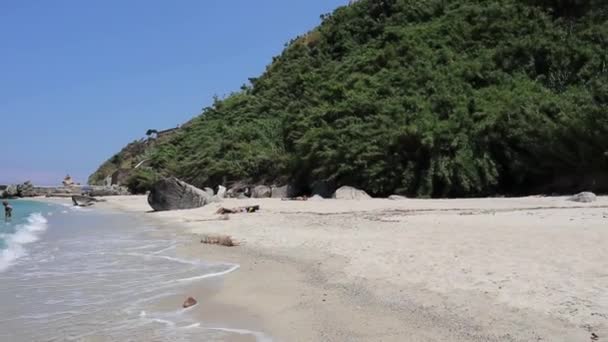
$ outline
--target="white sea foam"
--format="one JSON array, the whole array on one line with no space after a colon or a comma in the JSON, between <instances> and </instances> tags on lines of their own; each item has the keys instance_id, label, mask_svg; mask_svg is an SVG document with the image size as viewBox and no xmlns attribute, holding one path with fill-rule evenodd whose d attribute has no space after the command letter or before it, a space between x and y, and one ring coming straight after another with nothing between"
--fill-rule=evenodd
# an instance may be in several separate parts
<instances>
[{"instance_id":1,"label":"white sea foam","mask_svg":"<svg viewBox=\"0 0 608 342\"><path fill-rule=\"evenodd\" d=\"M3 234L0 237L5 240L6 248L0 251L0 271L4 271L15 262L15 260L27 254L23 246L23 245L37 241L39 239L39 235L47 229L47 220L41 213L33 213L27 218L27 222L16 226L16 231L12 234Z\"/></svg>"},{"instance_id":2,"label":"white sea foam","mask_svg":"<svg viewBox=\"0 0 608 342\"><path fill-rule=\"evenodd\" d=\"M209 273L198 276L187 278L177 279L173 281L175 282L186 282L199 280L216 277L222 276L230 273L240 268L240 265L236 264L232 264L231 267L224 271L213 273Z\"/></svg>"}]
</instances>

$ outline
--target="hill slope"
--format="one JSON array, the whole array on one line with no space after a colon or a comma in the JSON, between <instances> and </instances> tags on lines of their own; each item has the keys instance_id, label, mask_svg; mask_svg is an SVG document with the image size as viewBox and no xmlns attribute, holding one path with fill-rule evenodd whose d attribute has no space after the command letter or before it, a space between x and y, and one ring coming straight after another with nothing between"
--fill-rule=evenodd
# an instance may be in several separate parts
<instances>
[{"instance_id":1,"label":"hill slope","mask_svg":"<svg viewBox=\"0 0 608 342\"><path fill-rule=\"evenodd\" d=\"M401 194L433 197L531 193L541 191L575 191L583 188L608 192L608 54L608 6L604 1L584 0L459 0L362 0L324 16L321 26L289 43L282 55L274 59L264 74L225 99L217 101L178 133L145 151L153 160L148 167L150 172L175 175L198 186L211 186L232 181L295 183L308 192L317 181L336 186L347 184L360 187L375 195Z\"/></svg>"}]
</instances>

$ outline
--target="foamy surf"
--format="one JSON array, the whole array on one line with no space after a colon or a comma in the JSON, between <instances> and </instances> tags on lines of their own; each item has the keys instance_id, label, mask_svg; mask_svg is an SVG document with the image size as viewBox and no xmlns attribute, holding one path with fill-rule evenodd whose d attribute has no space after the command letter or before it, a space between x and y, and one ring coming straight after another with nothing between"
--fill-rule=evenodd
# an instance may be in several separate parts
<instances>
[{"instance_id":1,"label":"foamy surf","mask_svg":"<svg viewBox=\"0 0 608 342\"><path fill-rule=\"evenodd\" d=\"M37 241L42 233L47 229L48 223L47 219L40 213L32 213L27 218L25 223L16 225L14 233L10 233L0 234L0 238L4 239L5 248L0 251L0 272L5 270L13 264L17 259L26 255L26 251L24 245Z\"/></svg>"}]
</instances>

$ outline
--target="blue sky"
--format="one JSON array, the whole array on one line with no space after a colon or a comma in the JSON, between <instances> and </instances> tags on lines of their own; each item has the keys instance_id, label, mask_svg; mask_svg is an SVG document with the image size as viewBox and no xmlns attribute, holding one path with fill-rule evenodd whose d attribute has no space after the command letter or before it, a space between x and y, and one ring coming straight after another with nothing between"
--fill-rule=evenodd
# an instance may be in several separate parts
<instances>
[{"instance_id":1,"label":"blue sky","mask_svg":"<svg viewBox=\"0 0 608 342\"><path fill-rule=\"evenodd\" d=\"M201 109L211 103L214 95L222 96L236 90L250 77L259 76L273 57L281 52L285 43L320 23L319 16L347 3L347 0L318 0L296 1L274 0L184 0L177 1L129 0L84 1L76 0L0 0L0 137L2 144L0 158L0 184L31 180L35 183L49 185L58 183L68 172L83 184L94 169L127 143L143 136L148 128L162 129L175 126L199 114Z\"/></svg>"}]
</instances>

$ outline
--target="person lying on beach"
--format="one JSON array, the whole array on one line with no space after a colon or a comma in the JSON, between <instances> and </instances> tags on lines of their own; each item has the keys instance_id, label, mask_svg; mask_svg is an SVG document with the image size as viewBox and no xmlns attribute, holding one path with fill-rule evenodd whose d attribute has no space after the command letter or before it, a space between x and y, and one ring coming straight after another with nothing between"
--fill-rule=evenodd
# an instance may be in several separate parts
<instances>
[{"instance_id":1,"label":"person lying on beach","mask_svg":"<svg viewBox=\"0 0 608 342\"><path fill-rule=\"evenodd\" d=\"M3 205L5 209L5 220L7 221L11 219L12 217L12 213L13 209L7 200L3 201Z\"/></svg>"}]
</instances>

